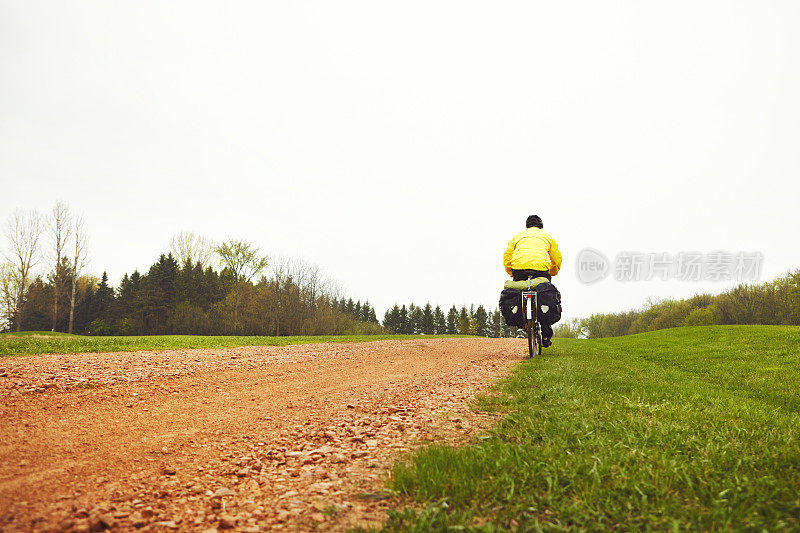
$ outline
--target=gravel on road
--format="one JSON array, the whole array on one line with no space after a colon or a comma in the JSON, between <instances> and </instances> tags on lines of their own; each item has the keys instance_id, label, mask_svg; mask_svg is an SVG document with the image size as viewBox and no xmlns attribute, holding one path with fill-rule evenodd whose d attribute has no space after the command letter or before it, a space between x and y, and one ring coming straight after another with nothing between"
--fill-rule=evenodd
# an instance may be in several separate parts
<instances>
[{"instance_id":1,"label":"gravel on road","mask_svg":"<svg viewBox=\"0 0 800 533\"><path fill-rule=\"evenodd\" d=\"M0 359L0 531L221 531L309 530L343 531L355 524L380 523L393 499L383 488L390 464L409 450L429 442L460 442L492 422L490 416L473 413L467 403L524 357L526 347L517 339L463 338L223 349L30 356Z\"/></svg>"}]
</instances>

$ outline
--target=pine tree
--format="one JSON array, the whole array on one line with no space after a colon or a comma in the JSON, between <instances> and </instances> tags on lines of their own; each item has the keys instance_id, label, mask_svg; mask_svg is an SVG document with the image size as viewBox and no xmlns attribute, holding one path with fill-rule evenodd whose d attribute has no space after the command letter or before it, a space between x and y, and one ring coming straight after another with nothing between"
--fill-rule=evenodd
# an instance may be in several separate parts
<instances>
[{"instance_id":1,"label":"pine tree","mask_svg":"<svg viewBox=\"0 0 800 533\"><path fill-rule=\"evenodd\" d=\"M114 300L114 291L109 285L107 272L104 271L102 275L101 280L94 295L93 302L93 313L96 318L102 318L107 315Z\"/></svg>"},{"instance_id":2,"label":"pine tree","mask_svg":"<svg viewBox=\"0 0 800 533\"><path fill-rule=\"evenodd\" d=\"M421 327L422 333L428 335L434 333L434 317L432 308L430 303L426 303L426 304L422 312Z\"/></svg>"},{"instance_id":3,"label":"pine tree","mask_svg":"<svg viewBox=\"0 0 800 533\"><path fill-rule=\"evenodd\" d=\"M404 304L400 309L398 316L398 328L397 333L404 334L408 334L409 330L408 311Z\"/></svg>"},{"instance_id":4,"label":"pine tree","mask_svg":"<svg viewBox=\"0 0 800 533\"><path fill-rule=\"evenodd\" d=\"M415 334L419 334L423 332L423 322L424 314L422 308L418 306L413 305L409 313L409 333Z\"/></svg>"},{"instance_id":5,"label":"pine tree","mask_svg":"<svg viewBox=\"0 0 800 533\"><path fill-rule=\"evenodd\" d=\"M434 331L435 334L447 334L447 321L440 307L437 305L433 313Z\"/></svg>"},{"instance_id":6,"label":"pine tree","mask_svg":"<svg viewBox=\"0 0 800 533\"><path fill-rule=\"evenodd\" d=\"M111 316L111 308L114 303L114 290L108 285L108 274L104 271L101 280L89 301L87 323L88 333L96 335L109 335L114 333L113 328L113 320Z\"/></svg>"},{"instance_id":7,"label":"pine tree","mask_svg":"<svg viewBox=\"0 0 800 533\"><path fill-rule=\"evenodd\" d=\"M144 306L143 313L145 334L164 334L169 332L169 323L172 312L175 307L175 282L178 274L179 268L177 263L171 254L166 256L162 254L159 259L142 279L142 297Z\"/></svg>"},{"instance_id":8,"label":"pine tree","mask_svg":"<svg viewBox=\"0 0 800 533\"><path fill-rule=\"evenodd\" d=\"M447 315L446 330L446 334L458 334L458 311L455 306L452 306Z\"/></svg>"},{"instance_id":9,"label":"pine tree","mask_svg":"<svg viewBox=\"0 0 800 533\"><path fill-rule=\"evenodd\" d=\"M125 317L130 315L134 308L133 293L133 285L130 277L125 273L117 290L116 299L116 314L120 317Z\"/></svg>"},{"instance_id":10,"label":"pine tree","mask_svg":"<svg viewBox=\"0 0 800 533\"><path fill-rule=\"evenodd\" d=\"M47 286L52 295L53 301L52 303L53 307L51 329L58 331L66 331L68 326L68 319L67 315L64 311L69 309L69 299L68 288L71 287L72 269L70 261L67 257L62 257L52 272L48 276L48 281Z\"/></svg>"},{"instance_id":11,"label":"pine tree","mask_svg":"<svg viewBox=\"0 0 800 533\"><path fill-rule=\"evenodd\" d=\"M489 334L487 325L488 319L488 315L486 311L482 305L479 305L475 312L474 317L476 325L475 334L479 336L488 336Z\"/></svg>"},{"instance_id":12,"label":"pine tree","mask_svg":"<svg viewBox=\"0 0 800 533\"><path fill-rule=\"evenodd\" d=\"M383 326L393 332L399 334L401 329L400 320L400 309L396 303L392 308L385 313L384 319Z\"/></svg>"},{"instance_id":13,"label":"pine tree","mask_svg":"<svg viewBox=\"0 0 800 533\"><path fill-rule=\"evenodd\" d=\"M462 335L469 335L471 330L470 325L471 327L470 315L465 306L462 307L458 315L458 333Z\"/></svg>"},{"instance_id":14,"label":"pine tree","mask_svg":"<svg viewBox=\"0 0 800 533\"><path fill-rule=\"evenodd\" d=\"M50 329L52 324L51 308L53 303L52 286L44 283L41 277L36 277L25 292L25 312L22 319L20 329L31 331L44 331Z\"/></svg>"}]
</instances>

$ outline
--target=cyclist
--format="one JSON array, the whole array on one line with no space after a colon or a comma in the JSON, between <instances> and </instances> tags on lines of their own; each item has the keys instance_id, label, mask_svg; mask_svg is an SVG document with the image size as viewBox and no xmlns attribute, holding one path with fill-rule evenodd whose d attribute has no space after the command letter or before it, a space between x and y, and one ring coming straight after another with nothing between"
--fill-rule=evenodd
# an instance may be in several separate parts
<instances>
[{"instance_id":1,"label":"cyclist","mask_svg":"<svg viewBox=\"0 0 800 533\"><path fill-rule=\"evenodd\" d=\"M504 255L504 266L507 273L516 281L522 281L539 277L544 277L551 281L551 276L557 275L561 267L562 257L555 240L543 229L542 219L537 215L532 215L526 218L526 229L516 234L509 243ZM551 326L542 324L542 341L544 347L549 347L553 333Z\"/></svg>"}]
</instances>

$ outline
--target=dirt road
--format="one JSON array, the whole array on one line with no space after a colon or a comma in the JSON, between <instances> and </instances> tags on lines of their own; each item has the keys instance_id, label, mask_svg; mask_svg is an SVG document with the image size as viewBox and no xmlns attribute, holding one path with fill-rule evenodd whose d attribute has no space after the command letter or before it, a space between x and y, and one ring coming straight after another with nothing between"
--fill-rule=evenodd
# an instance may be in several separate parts
<instances>
[{"instance_id":1,"label":"dirt road","mask_svg":"<svg viewBox=\"0 0 800 533\"><path fill-rule=\"evenodd\" d=\"M486 422L465 407L474 394L523 358L525 346L516 339L433 339L421 340L226 349L34 356L0 359L0 531L60 530L64 531L137 530L342 530L353 523L383 519L386 494L381 492L389 464L405 450L425 442L463 437Z\"/></svg>"}]
</instances>

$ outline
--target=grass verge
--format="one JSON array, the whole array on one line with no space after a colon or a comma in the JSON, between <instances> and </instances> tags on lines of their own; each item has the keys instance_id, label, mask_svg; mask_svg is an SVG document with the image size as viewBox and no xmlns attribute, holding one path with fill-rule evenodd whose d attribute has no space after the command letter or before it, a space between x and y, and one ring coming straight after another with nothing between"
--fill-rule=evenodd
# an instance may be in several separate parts
<instances>
[{"instance_id":1,"label":"grass verge","mask_svg":"<svg viewBox=\"0 0 800 533\"><path fill-rule=\"evenodd\" d=\"M479 400L478 409L506 412L505 418L487 434L464 447L433 446L422 449L392 470L390 488L414 503L408 508L390 512L386 531L680 530L800 530L800 328L773 326L715 326L674 329L624 337L593 340L557 339L543 357L525 361L492 394Z\"/></svg>"},{"instance_id":2,"label":"grass verge","mask_svg":"<svg viewBox=\"0 0 800 533\"><path fill-rule=\"evenodd\" d=\"M460 337L456 335L353 335L331 336L288 336L284 337L256 336L201 336L179 335L129 336L85 336L48 332L0 333L0 356L12 356L54 353L79 353L202 348L228 348L246 346L282 346L300 344L340 342L364 342L384 340L400 340Z\"/></svg>"}]
</instances>

